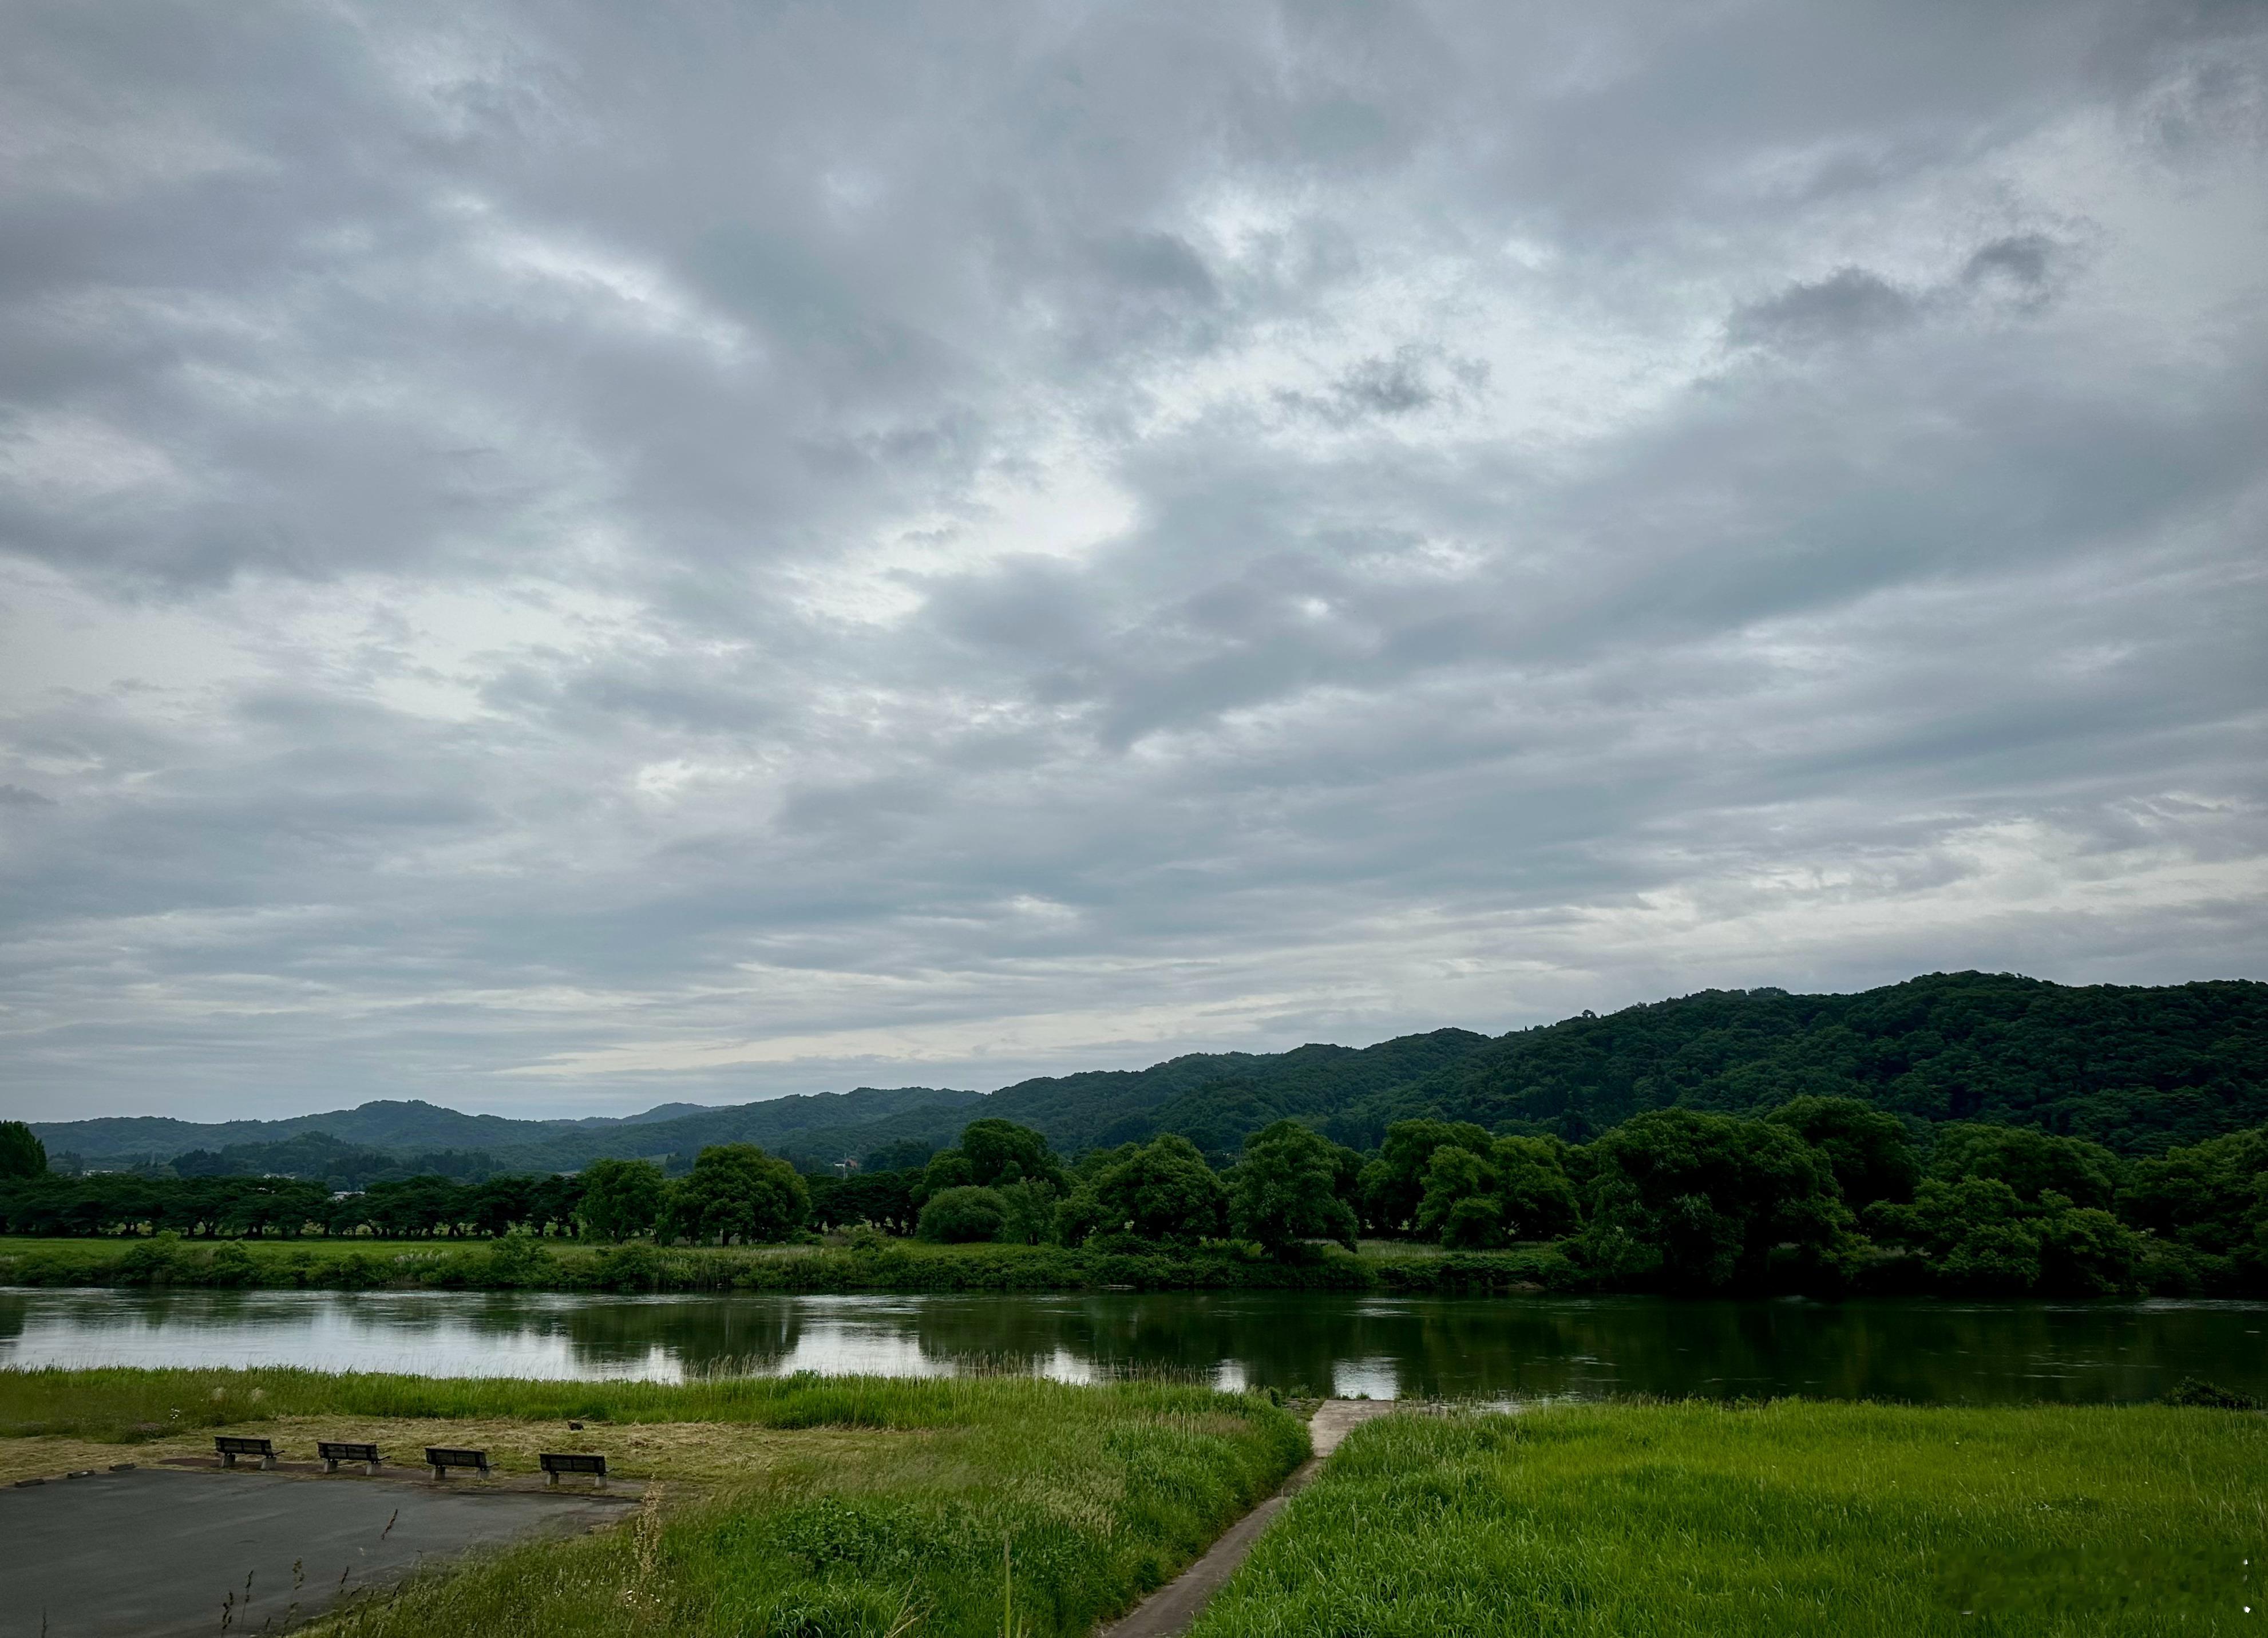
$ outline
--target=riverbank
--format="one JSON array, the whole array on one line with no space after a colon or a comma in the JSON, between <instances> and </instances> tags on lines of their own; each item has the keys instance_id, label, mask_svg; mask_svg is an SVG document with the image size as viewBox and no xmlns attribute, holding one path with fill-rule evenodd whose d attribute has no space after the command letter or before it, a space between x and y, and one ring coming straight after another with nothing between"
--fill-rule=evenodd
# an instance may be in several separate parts
<instances>
[{"instance_id":1,"label":"riverbank","mask_svg":"<svg viewBox=\"0 0 2268 1638\"><path fill-rule=\"evenodd\" d=\"M1358 1430L1316 1482L1302 1493L1193 1630L1193 1638L1252 1638L1292 1632L1518 1632L1590 1638L1638 1632L1699 1638L1834 1633L1852 1635L2240 1633L2268 1618L2268 1417L2161 1406L1925 1408L1783 1401L1744 1407L1691 1404L1565 1406L1508 1416L1399 1414Z\"/></svg>"},{"instance_id":2,"label":"riverbank","mask_svg":"<svg viewBox=\"0 0 2268 1638\"><path fill-rule=\"evenodd\" d=\"M392 1289L791 1294L1292 1290L1453 1295L1580 1289L1581 1275L1553 1247L1463 1254L1373 1242L1352 1254L1331 1245L1307 1246L1292 1261L1236 1247L1111 1249L991 1243L944 1245L868 1235L852 1243L722 1248L659 1247L639 1242L608 1246L517 1236L468 1242L337 1239L191 1241L163 1236L132 1238L0 1239L0 1286L363 1290Z\"/></svg>"},{"instance_id":3,"label":"riverbank","mask_svg":"<svg viewBox=\"0 0 2268 1638\"><path fill-rule=\"evenodd\" d=\"M491 1448L508 1479L531 1468L535 1449L603 1450L622 1476L648 1480L649 1511L604 1535L529 1543L430 1572L334 1620L332 1629L367 1634L477 1634L887 1633L915 1615L925 1634L1083 1634L1162 1583L1284 1480L1308 1449L1301 1424L1266 1398L1147 1383L1080 1387L1030 1380L725 1379L688 1385L465 1380L288 1371L111 1371L0 1372L0 1462L13 1470L96 1454L144 1462L210 1447L215 1431L268 1435L288 1457L311 1455L315 1437L351 1436L406 1452L436 1437Z\"/></svg>"}]
</instances>

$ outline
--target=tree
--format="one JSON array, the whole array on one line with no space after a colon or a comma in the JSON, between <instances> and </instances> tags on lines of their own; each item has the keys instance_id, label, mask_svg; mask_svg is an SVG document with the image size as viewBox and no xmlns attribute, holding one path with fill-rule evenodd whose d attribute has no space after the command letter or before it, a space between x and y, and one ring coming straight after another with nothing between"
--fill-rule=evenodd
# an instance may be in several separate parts
<instances>
[{"instance_id":1,"label":"tree","mask_svg":"<svg viewBox=\"0 0 2268 1638\"><path fill-rule=\"evenodd\" d=\"M2123 1163L2105 1147L2080 1140L2048 1134L2034 1129L1956 1122L1940 1129L1932 1159L1932 1175L1946 1180L1980 1176L2006 1182L2021 1200L2033 1203L2050 1189L2083 1207L2109 1208L2115 1199Z\"/></svg>"},{"instance_id":2,"label":"tree","mask_svg":"<svg viewBox=\"0 0 2268 1638\"><path fill-rule=\"evenodd\" d=\"M998 1237L1012 1243L1036 1244L1048 1238L1052 1228L1059 1192L1055 1184L1043 1178L1027 1178L1001 1185L997 1192L1004 1202L1005 1215Z\"/></svg>"},{"instance_id":3,"label":"tree","mask_svg":"<svg viewBox=\"0 0 2268 1638\"><path fill-rule=\"evenodd\" d=\"M969 1162L972 1181L978 1186L998 1187L1027 1180L1038 1180L1060 1184L1063 1169L1044 1137L1035 1130L999 1118L988 1118L971 1122L963 1131L958 1146Z\"/></svg>"},{"instance_id":4,"label":"tree","mask_svg":"<svg viewBox=\"0 0 2268 1638\"><path fill-rule=\"evenodd\" d=\"M1925 1179L1911 1205L1878 1201L1866 1213L1866 1227L1878 1240L1920 1253L1936 1285L1948 1290L1993 1295L2106 1295L2133 1288L2140 1265L2141 1242L2130 1228L2100 1208L2079 1206L2055 1190L2043 1190L2036 1200L2027 1200L1999 1177L1972 1175Z\"/></svg>"},{"instance_id":5,"label":"tree","mask_svg":"<svg viewBox=\"0 0 2268 1638\"><path fill-rule=\"evenodd\" d=\"M1580 1244L1585 1260L1612 1279L1683 1292L1713 1291L1734 1285L1759 1286L1774 1266L1793 1273L1829 1272L1849 1248L1851 1221L1824 1158L1786 1128L1762 1122L1671 1107L1642 1114L1603 1134L1591 1145L1590 1223Z\"/></svg>"},{"instance_id":6,"label":"tree","mask_svg":"<svg viewBox=\"0 0 2268 1638\"><path fill-rule=\"evenodd\" d=\"M1130 1231L1144 1238L1188 1244L1220 1235L1225 1225L1227 1191L1188 1138L1165 1133L1101 1170L1088 1186L1065 1203L1072 1219L1086 1208L1079 1204L1082 1194L1092 1200L1091 1232Z\"/></svg>"},{"instance_id":7,"label":"tree","mask_svg":"<svg viewBox=\"0 0 2268 1638\"><path fill-rule=\"evenodd\" d=\"M1419 1232L1439 1237L1442 1243L1454 1249L1479 1249L1501 1244L1505 1237L1501 1204L1496 1197L1498 1178L1482 1155L1461 1145L1443 1144L1435 1149L1426 1171L1417 1218Z\"/></svg>"},{"instance_id":8,"label":"tree","mask_svg":"<svg viewBox=\"0 0 2268 1638\"><path fill-rule=\"evenodd\" d=\"M527 1225L533 1215L533 1203L539 1179L525 1174L491 1177L471 1189L468 1216L477 1229L497 1238L506 1235L517 1225Z\"/></svg>"},{"instance_id":9,"label":"tree","mask_svg":"<svg viewBox=\"0 0 2268 1638\"><path fill-rule=\"evenodd\" d=\"M663 1215L671 1234L698 1242L752 1243L779 1241L802 1225L809 1211L808 1192L795 1168L752 1144L734 1143L703 1147L688 1174L668 1186Z\"/></svg>"},{"instance_id":10,"label":"tree","mask_svg":"<svg viewBox=\"0 0 2268 1638\"><path fill-rule=\"evenodd\" d=\"M584 1233L600 1241L619 1241L651 1234L660 1218L667 1183L659 1167L648 1160L603 1159L592 1162L581 1173L584 1187L579 1213Z\"/></svg>"},{"instance_id":11,"label":"tree","mask_svg":"<svg viewBox=\"0 0 2268 1638\"><path fill-rule=\"evenodd\" d=\"M974 1170L966 1154L956 1147L939 1151L924 1166L914 1192L917 1205L924 1204L937 1194L948 1189L975 1186Z\"/></svg>"},{"instance_id":12,"label":"tree","mask_svg":"<svg viewBox=\"0 0 2268 1638\"><path fill-rule=\"evenodd\" d=\"M998 1237L1006 1218L1006 1206L999 1191L970 1185L948 1188L932 1197L921 1210L916 1232L922 1240L948 1243L958 1243L990 1241Z\"/></svg>"},{"instance_id":13,"label":"tree","mask_svg":"<svg viewBox=\"0 0 2268 1638\"><path fill-rule=\"evenodd\" d=\"M1418 1118L1389 1125L1378 1158L1366 1165L1361 1174L1362 1209L1373 1232L1399 1234L1415 1224L1425 1187L1425 1174L1437 1148L1453 1143L1475 1154L1485 1153L1491 1141L1486 1129L1476 1125Z\"/></svg>"},{"instance_id":14,"label":"tree","mask_svg":"<svg viewBox=\"0 0 2268 1638\"><path fill-rule=\"evenodd\" d=\"M918 1171L862 1171L837 1180L817 1179L811 1183L813 1225L828 1229L869 1224L886 1232L902 1235L912 1232L917 1213L913 1193L921 1178Z\"/></svg>"},{"instance_id":15,"label":"tree","mask_svg":"<svg viewBox=\"0 0 2268 1638\"><path fill-rule=\"evenodd\" d=\"M2127 1221L2159 1237L2190 1270L2192 1281L2209 1290L2268 1289L2268 1127L2213 1139L2136 1163L2132 1183L2120 1199L2120 1213Z\"/></svg>"},{"instance_id":16,"label":"tree","mask_svg":"<svg viewBox=\"0 0 2268 1638\"><path fill-rule=\"evenodd\" d=\"M1910 1201L1922 1169L1904 1123L1894 1115L1852 1097L1806 1096L1790 1099L1765 1118L1791 1130L1825 1155L1846 1205L1856 1214L1877 1200Z\"/></svg>"},{"instance_id":17,"label":"tree","mask_svg":"<svg viewBox=\"0 0 2268 1638\"><path fill-rule=\"evenodd\" d=\"M1490 1161L1498 1177L1498 1192L1506 1238L1517 1241L1552 1240L1574 1232L1581 1224L1576 1192L1568 1170L1569 1147L1557 1137L1513 1136L1498 1139L1491 1147Z\"/></svg>"},{"instance_id":18,"label":"tree","mask_svg":"<svg viewBox=\"0 0 2268 1638\"><path fill-rule=\"evenodd\" d=\"M1278 1120L1247 1140L1244 1158L1231 1174L1229 1208L1231 1228L1237 1236L1257 1241L1272 1254L1279 1256L1304 1239L1322 1237L1337 1240L1352 1251L1359 1228L1354 1212L1336 1194L1336 1146L1297 1120Z\"/></svg>"},{"instance_id":19,"label":"tree","mask_svg":"<svg viewBox=\"0 0 2268 1638\"><path fill-rule=\"evenodd\" d=\"M1567 1147L1556 1138L1512 1136L1494 1140L1483 1154L1453 1143L1435 1148L1417 1214L1418 1228L1454 1249L1484 1249L1514 1240L1550 1240L1572 1232L1580 1223L1575 1192L1566 1170Z\"/></svg>"},{"instance_id":20,"label":"tree","mask_svg":"<svg viewBox=\"0 0 2268 1638\"><path fill-rule=\"evenodd\" d=\"M43 1143L23 1121L0 1121L0 1179L44 1176L48 1170L48 1156Z\"/></svg>"}]
</instances>

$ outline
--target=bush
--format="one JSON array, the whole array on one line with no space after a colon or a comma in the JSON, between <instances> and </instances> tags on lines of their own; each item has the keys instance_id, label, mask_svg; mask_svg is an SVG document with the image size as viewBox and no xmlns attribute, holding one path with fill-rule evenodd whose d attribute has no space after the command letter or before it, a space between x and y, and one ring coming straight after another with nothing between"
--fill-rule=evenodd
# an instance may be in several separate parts
<instances>
[{"instance_id":1,"label":"bush","mask_svg":"<svg viewBox=\"0 0 2268 1638\"><path fill-rule=\"evenodd\" d=\"M1006 1203L996 1189L963 1185L946 1189L933 1196L921 1210L917 1232L919 1238L934 1243L961 1243L992 1241L999 1236L1007 1217Z\"/></svg>"},{"instance_id":2,"label":"bush","mask_svg":"<svg viewBox=\"0 0 2268 1638\"><path fill-rule=\"evenodd\" d=\"M2165 1403L2174 1406L2253 1412L2262 1408L2258 1401L2199 1378L2190 1376L2183 1378L2177 1387L2165 1396Z\"/></svg>"}]
</instances>

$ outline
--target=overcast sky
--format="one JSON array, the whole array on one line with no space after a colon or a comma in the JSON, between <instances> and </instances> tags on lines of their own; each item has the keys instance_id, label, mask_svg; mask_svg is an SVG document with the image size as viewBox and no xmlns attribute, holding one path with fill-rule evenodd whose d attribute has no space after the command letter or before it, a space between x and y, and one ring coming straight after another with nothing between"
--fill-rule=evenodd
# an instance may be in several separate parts
<instances>
[{"instance_id":1,"label":"overcast sky","mask_svg":"<svg viewBox=\"0 0 2268 1638\"><path fill-rule=\"evenodd\" d=\"M2259 4L11 4L0 9L0 1114L276 1115L398 1096L510 1113L603 1113L876 1083L992 1087L1033 1073L1462 1025L1490 1031L1718 985L1848 989L1970 966L2087 983L2268 975L2268 11Z\"/></svg>"}]
</instances>

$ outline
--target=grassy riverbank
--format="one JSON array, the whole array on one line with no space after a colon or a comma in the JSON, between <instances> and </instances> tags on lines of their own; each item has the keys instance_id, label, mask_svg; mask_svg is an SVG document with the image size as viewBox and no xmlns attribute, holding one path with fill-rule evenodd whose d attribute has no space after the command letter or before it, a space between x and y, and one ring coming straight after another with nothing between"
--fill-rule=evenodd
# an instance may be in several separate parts
<instances>
[{"instance_id":1,"label":"grassy riverbank","mask_svg":"<svg viewBox=\"0 0 2268 1638\"><path fill-rule=\"evenodd\" d=\"M1381 1638L1454 1632L1593 1635L1977 1634L2244 1633L2268 1622L2268 1419L2154 1406L1969 1410L1779 1402L1751 1409L1695 1404L1564 1407L1513 1417L1398 1415L1357 1431L1194 1629L1196 1638L1355 1631Z\"/></svg>"},{"instance_id":2,"label":"grassy riverbank","mask_svg":"<svg viewBox=\"0 0 2268 1638\"><path fill-rule=\"evenodd\" d=\"M648 1511L609 1535L523 1546L442 1569L330 1620L333 1629L369 1634L997 1634L1011 1595L1015 1630L1034 1634L1082 1633L1161 1582L1277 1484L1306 1451L1300 1424L1262 1398L1143 1383L1079 1388L1029 1380L733 1379L688 1384L460 1380L301 1371L0 1371L0 1464L28 1453L60 1462L95 1442L144 1460L176 1445L208 1450L214 1428L269 1434L287 1455L307 1456L316 1437L367 1437L407 1451L442 1428L497 1450L507 1472L531 1469L535 1448L605 1450L619 1472L659 1482Z\"/></svg>"},{"instance_id":3,"label":"grassy riverbank","mask_svg":"<svg viewBox=\"0 0 2268 1638\"><path fill-rule=\"evenodd\" d=\"M1576 1272L1551 1248L1453 1254L1398 1243L1367 1243L1354 1255L1334 1246L1305 1247L1290 1261L1231 1246L1110 1250L992 1243L945 1245L871 1236L855 1243L718 1248L593 1245L570 1240L379 1241L368 1238L188 1241L166 1236L129 1238L0 1239L0 1286L319 1289L541 1289L573 1292L950 1293L1032 1291L1284 1289L1475 1295L1576 1286Z\"/></svg>"}]
</instances>

